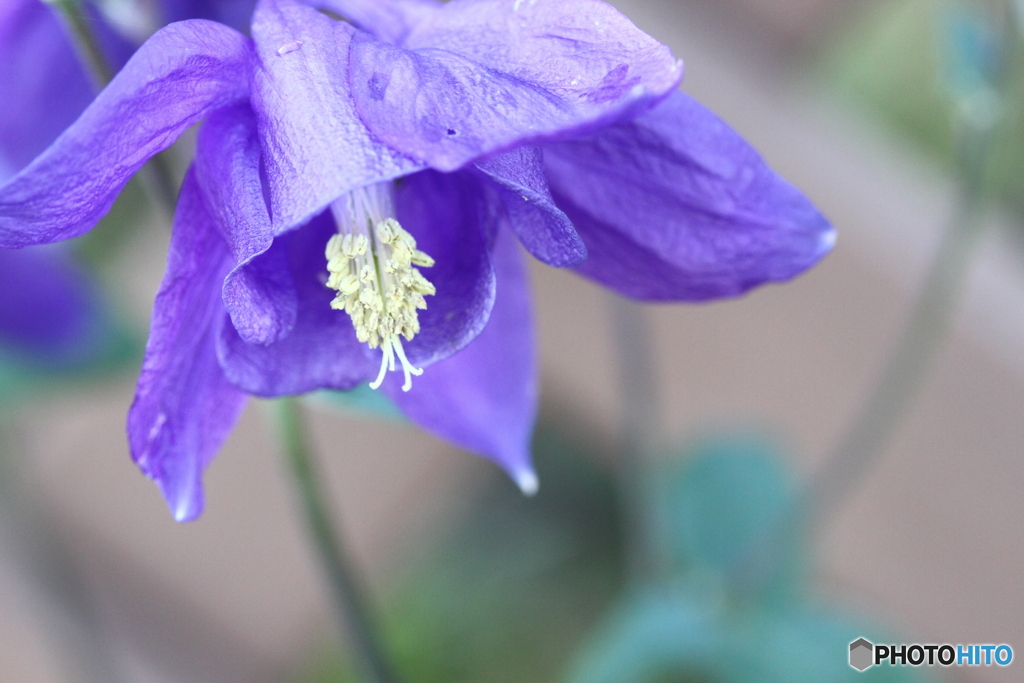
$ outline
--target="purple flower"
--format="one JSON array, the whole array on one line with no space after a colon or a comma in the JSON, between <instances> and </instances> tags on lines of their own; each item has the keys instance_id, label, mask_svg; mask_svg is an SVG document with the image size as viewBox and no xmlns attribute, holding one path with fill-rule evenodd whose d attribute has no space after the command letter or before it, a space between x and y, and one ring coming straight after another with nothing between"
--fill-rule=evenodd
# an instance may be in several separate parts
<instances>
[{"instance_id":1,"label":"purple flower","mask_svg":"<svg viewBox=\"0 0 1024 683\"><path fill-rule=\"evenodd\" d=\"M0 4L0 119L0 182L5 181L45 148L85 108L94 95L55 16L37 0L12 0ZM97 351L99 299L91 280L65 250L41 247L19 251L0 250L0 348L21 358L49 365L83 361Z\"/></svg>"},{"instance_id":2,"label":"purple flower","mask_svg":"<svg viewBox=\"0 0 1024 683\"><path fill-rule=\"evenodd\" d=\"M20 169L40 153L78 117L95 96L95 89L57 15L40 0L5 0L0 6L0 90L4 95L0 100L0 179ZM142 38L168 22L191 18L215 19L238 28L247 26L255 0L161 0L157 3L108 3L109 7L135 11L111 18L86 0L83 6L108 61L117 69L124 64Z\"/></svg>"},{"instance_id":3,"label":"purple flower","mask_svg":"<svg viewBox=\"0 0 1024 683\"><path fill-rule=\"evenodd\" d=\"M18 251L0 249L0 351L11 353L18 359L50 367L81 363L93 359L101 350L102 308L99 295L90 277L64 249L48 247L37 247Z\"/></svg>"},{"instance_id":4,"label":"purple flower","mask_svg":"<svg viewBox=\"0 0 1024 683\"><path fill-rule=\"evenodd\" d=\"M154 36L68 131L7 186L0 188L0 248L73 238L91 228L140 164L204 116L194 161L181 191L165 278L155 305L146 358L127 426L133 454L142 469L158 482L178 520L193 519L202 509L201 475L235 422L247 395L280 396L323 388L346 390L368 381L380 386L414 422L443 438L498 461L526 491L536 488L528 447L537 402L530 300L517 241L539 260L577 272L630 296L648 300L703 300L737 295L763 282L787 280L816 262L835 241L832 227L799 192L769 169L751 147L711 113L678 90L682 63L609 6L596 0L335 0L316 9L291 0L262 0L253 17L252 42L220 25L195 20L172 25Z\"/></svg>"},{"instance_id":5,"label":"purple flower","mask_svg":"<svg viewBox=\"0 0 1024 683\"><path fill-rule=\"evenodd\" d=\"M0 4L0 118L0 182L5 182L41 152L83 112L96 93L56 15L41 0L8 0ZM92 358L98 350L101 309L99 294L91 278L65 249L39 248L17 251L0 249L0 348L16 353L18 357L51 365L78 362ZM201 16L218 19L239 26L247 26L253 0L165 0L156 8L163 17L150 17L150 24ZM133 51L132 38L91 4L85 5L109 61L120 68Z\"/></svg>"}]
</instances>

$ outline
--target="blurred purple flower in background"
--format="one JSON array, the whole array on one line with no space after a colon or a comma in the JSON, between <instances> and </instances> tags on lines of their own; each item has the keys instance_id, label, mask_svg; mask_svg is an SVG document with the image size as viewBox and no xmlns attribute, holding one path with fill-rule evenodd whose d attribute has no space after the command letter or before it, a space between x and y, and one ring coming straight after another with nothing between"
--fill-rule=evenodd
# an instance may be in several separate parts
<instances>
[{"instance_id":1,"label":"blurred purple flower in background","mask_svg":"<svg viewBox=\"0 0 1024 683\"><path fill-rule=\"evenodd\" d=\"M0 249L0 351L12 352L16 359L50 367L80 363L88 360L99 350L101 305L100 296L88 274L66 251L59 248L40 247L17 251Z\"/></svg>"},{"instance_id":2,"label":"blurred purple flower in background","mask_svg":"<svg viewBox=\"0 0 1024 683\"><path fill-rule=\"evenodd\" d=\"M0 3L0 120L0 182L5 182L44 150L79 116L97 94L58 16L40 0L6 0ZM89 274L66 249L42 248L21 250L0 250L0 348L15 352L18 358L52 365L86 361L98 348L102 297ZM194 17L213 18L240 28L246 26L253 6L252 0L164 0L157 6L131 2L104 2L103 10L89 3L83 7L111 65L122 67L138 43L163 23ZM151 17L140 14L147 7L155 13Z\"/></svg>"},{"instance_id":3,"label":"blurred purple flower in background","mask_svg":"<svg viewBox=\"0 0 1024 683\"><path fill-rule=\"evenodd\" d=\"M248 394L271 397L327 389L347 390L371 380L422 428L500 463L527 492L537 487L528 452L537 398L535 353L525 271L515 237L536 259L569 268L626 295L647 300L704 300L737 295L761 283L789 279L815 263L834 243L834 230L802 194L768 168L754 150L709 111L679 91L682 63L612 8L596 0L394 0L390 2L335 0L316 9L291 0L264 0L253 15L252 40L213 22L189 20L153 35L76 123L0 192L0 248L65 240L85 233L102 217L131 175L191 125L206 117L179 200L165 278L155 304L146 358L127 426L133 455L144 472L158 482L177 520L195 519L203 507L201 474L235 423Z\"/></svg>"},{"instance_id":4,"label":"blurred purple flower in background","mask_svg":"<svg viewBox=\"0 0 1024 683\"><path fill-rule=\"evenodd\" d=\"M0 100L0 179L5 179L28 164L77 118L95 96L95 88L58 16L40 0L5 0L0 6L0 92L5 94ZM247 26L255 0L161 0L157 3L109 0L98 4L86 2L82 7L107 60L116 71L126 62L138 44L164 24L191 18L213 19L243 31Z\"/></svg>"},{"instance_id":5,"label":"blurred purple flower in background","mask_svg":"<svg viewBox=\"0 0 1024 683\"><path fill-rule=\"evenodd\" d=\"M95 94L61 28L58 19L38 0L12 0L0 4L0 111L0 182L4 182L45 148L86 107ZM47 364L73 362L87 358L96 345L99 297L88 275L64 249L42 248L17 251L0 250L0 348L17 353L17 357Z\"/></svg>"}]
</instances>

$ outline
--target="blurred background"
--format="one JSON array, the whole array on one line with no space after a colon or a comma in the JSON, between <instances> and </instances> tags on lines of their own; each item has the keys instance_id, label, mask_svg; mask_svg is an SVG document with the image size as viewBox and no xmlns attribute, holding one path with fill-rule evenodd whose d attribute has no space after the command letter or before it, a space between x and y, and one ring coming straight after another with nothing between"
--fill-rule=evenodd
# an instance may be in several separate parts
<instances>
[{"instance_id":1,"label":"blurred background","mask_svg":"<svg viewBox=\"0 0 1024 683\"><path fill-rule=\"evenodd\" d=\"M532 264L542 366L542 413L535 442L541 494L524 499L493 465L458 451L379 410L322 399L310 410L316 444L341 526L365 575L387 640L409 682L617 682L935 680L978 682L1020 680L1020 666L855 672L846 666L847 644L857 636L892 643L1008 643L1024 657L1024 418L1024 253L1021 241L1024 147L1011 129L994 164L999 181L978 217L986 230L971 264L952 328L906 417L875 460L856 470L857 481L773 563L765 578L729 583L751 555L749 547L832 451L876 381L958 201L955 106L950 103L945 28L959 5L938 0L617 0L614 5L686 61L685 89L721 115L829 216L841 234L834 253L797 281L710 305L647 306L640 311L651 331L654 406L644 441L653 475L645 533L663 549L668 567L656 585L631 581L628 557L637 522L620 485L626 429L614 324L622 310L603 290L568 273ZM6 467L8 505L0 531L0 681L59 683L87 680L82 660L127 682L299 682L350 681L326 589L267 424L267 405L254 400L207 476L207 511L197 523L173 523L157 490L129 462L123 424L140 358L138 345L126 340L108 372L52 382L7 412L6 433L18 463ZM129 326L146 322L166 254L166 230L137 229L101 274ZM1004 116L1017 121L1009 93Z\"/></svg>"}]
</instances>

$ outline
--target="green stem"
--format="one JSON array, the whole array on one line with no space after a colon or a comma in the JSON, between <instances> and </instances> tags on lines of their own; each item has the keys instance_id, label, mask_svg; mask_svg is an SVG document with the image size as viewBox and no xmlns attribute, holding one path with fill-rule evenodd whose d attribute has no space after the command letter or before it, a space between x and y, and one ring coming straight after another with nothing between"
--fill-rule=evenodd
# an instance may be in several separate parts
<instances>
[{"instance_id":1,"label":"green stem","mask_svg":"<svg viewBox=\"0 0 1024 683\"><path fill-rule=\"evenodd\" d=\"M961 161L963 180L960 200L955 215L944 233L921 289L908 314L901 334L894 346L873 389L836 447L787 512L772 524L772 528L737 567L735 578L738 585L754 589L768 578L800 535L813 536L816 529L823 527L862 480L902 421L925 380L958 309L957 302L982 233L978 213L984 198L986 164L992 142L992 130L965 130Z\"/></svg>"},{"instance_id":2,"label":"green stem","mask_svg":"<svg viewBox=\"0 0 1024 683\"><path fill-rule=\"evenodd\" d=\"M77 0L45 0L57 13L65 25L84 65L96 89L100 90L108 84L113 78L113 72L92 29L89 24L91 20Z\"/></svg>"},{"instance_id":3,"label":"green stem","mask_svg":"<svg viewBox=\"0 0 1024 683\"><path fill-rule=\"evenodd\" d=\"M45 0L56 12L64 24L84 66L97 91L101 90L112 81L114 73L91 26L92 19L84 9L79 0ZM173 216L177 195L177 189L171 164L164 151L152 158L139 172L139 177L151 202L168 217Z\"/></svg>"},{"instance_id":4,"label":"green stem","mask_svg":"<svg viewBox=\"0 0 1024 683\"><path fill-rule=\"evenodd\" d=\"M892 350L876 385L840 441L805 493L804 510L811 515L816 525L821 525L861 480L900 424L928 375L934 358L940 349L958 309L957 302L982 233L978 217L981 189L975 173L970 173L956 215L944 234L935 258L905 323L902 333Z\"/></svg>"},{"instance_id":5,"label":"green stem","mask_svg":"<svg viewBox=\"0 0 1024 683\"><path fill-rule=\"evenodd\" d=\"M168 218L173 217L178 195L177 185L169 158L169 150L165 150L152 157L140 171L138 176L152 204Z\"/></svg>"},{"instance_id":6,"label":"green stem","mask_svg":"<svg viewBox=\"0 0 1024 683\"><path fill-rule=\"evenodd\" d=\"M957 303L983 232L979 216L989 183L989 164L999 128L995 121L978 122L966 116L957 120L960 135L959 158L962 182L959 202L952 220L944 233L919 294L908 315L902 333L894 347L872 392L827 461L805 490L801 507L817 527L823 524L859 482L900 424L925 380L958 309ZM994 85L1000 94L1005 90L1007 75L1004 71ZM1004 49L1010 54L1017 52L1018 42L1013 38Z\"/></svg>"},{"instance_id":7,"label":"green stem","mask_svg":"<svg viewBox=\"0 0 1024 683\"><path fill-rule=\"evenodd\" d=\"M339 619L349 637L356 662L366 680L372 683L394 683L398 681L375 635L360 585L332 519L324 492L320 484L323 480L317 473L300 402L294 398L283 398L275 402L283 448L289 464L309 530L330 583Z\"/></svg>"},{"instance_id":8,"label":"green stem","mask_svg":"<svg viewBox=\"0 0 1024 683\"><path fill-rule=\"evenodd\" d=\"M631 578L642 582L663 574L664 567L663 554L656 542L654 511L652 507L653 495L652 453L656 445L658 406L654 378L650 332L642 305L613 293L608 298L615 340L623 421L621 451L618 466L619 487L626 527L627 553Z\"/></svg>"}]
</instances>

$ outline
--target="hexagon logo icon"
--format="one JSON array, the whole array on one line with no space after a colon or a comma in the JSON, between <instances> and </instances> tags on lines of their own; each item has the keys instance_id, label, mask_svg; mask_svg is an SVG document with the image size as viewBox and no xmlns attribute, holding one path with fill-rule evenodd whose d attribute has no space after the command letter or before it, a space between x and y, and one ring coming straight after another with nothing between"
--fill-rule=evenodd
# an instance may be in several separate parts
<instances>
[{"instance_id":1,"label":"hexagon logo icon","mask_svg":"<svg viewBox=\"0 0 1024 683\"><path fill-rule=\"evenodd\" d=\"M849 649L849 662L850 666L857 670L862 672L873 665L873 644L864 638L860 638L850 643Z\"/></svg>"}]
</instances>

